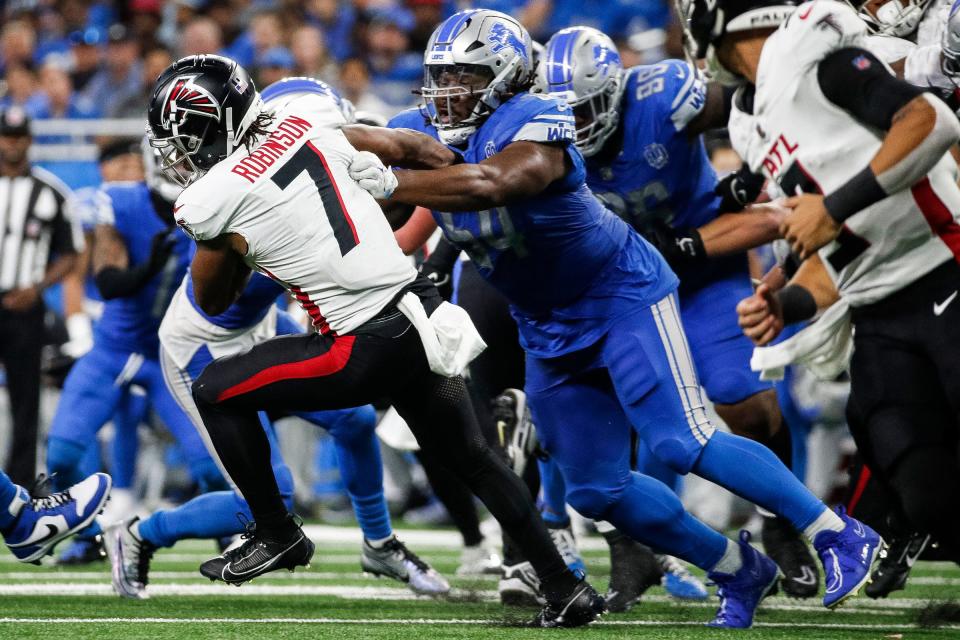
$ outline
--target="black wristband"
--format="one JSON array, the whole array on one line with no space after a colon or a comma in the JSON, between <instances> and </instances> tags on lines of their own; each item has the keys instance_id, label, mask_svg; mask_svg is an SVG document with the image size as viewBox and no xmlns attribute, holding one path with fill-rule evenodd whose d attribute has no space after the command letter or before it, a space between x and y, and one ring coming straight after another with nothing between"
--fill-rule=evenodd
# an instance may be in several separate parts
<instances>
[{"instance_id":1,"label":"black wristband","mask_svg":"<svg viewBox=\"0 0 960 640\"><path fill-rule=\"evenodd\" d=\"M816 301L810 291L800 285L788 285L776 294L781 307L784 324L787 325L807 320L816 315L817 309Z\"/></svg>"},{"instance_id":2,"label":"black wristband","mask_svg":"<svg viewBox=\"0 0 960 640\"><path fill-rule=\"evenodd\" d=\"M843 224L845 220L858 212L883 199L888 195L878 182L872 170L867 166L835 191L825 197L823 203L829 214L838 224Z\"/></svg>"}]
</instances>

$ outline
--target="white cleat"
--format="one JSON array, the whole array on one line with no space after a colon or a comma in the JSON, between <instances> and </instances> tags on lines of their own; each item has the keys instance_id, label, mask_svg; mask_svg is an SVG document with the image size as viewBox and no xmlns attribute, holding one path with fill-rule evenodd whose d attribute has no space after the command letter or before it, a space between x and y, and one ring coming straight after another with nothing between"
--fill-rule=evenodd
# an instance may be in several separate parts
<instances>
[{"instance_id":1,"label":"white cleat","mask_svg":"<svg viewBox=\"0 0 960 640\"><path fill-rule=\"evenodd\" d=\"M363 571L379 576L389 577L404 583L416 594L436 596L448 594L451 586L445 579L424 561L406 547L400 540L393 536L379 548L373 548L366 539L362 544L361 565Z\"/></svg>"},{"instance_id":2,"label":"white cleat","mask_svg":"<svg viewBox=\"0 0 960 640\"><path fill-rule=\"evenodd\" d=\"M112 584L115 592L121 597L141 600L150 598L147 589L150 561L157 547L139 537L138 529L139 517L134 517L125 521L116 522L105 530L104 538L112 568Z\"/></svg>"}]
</instances>

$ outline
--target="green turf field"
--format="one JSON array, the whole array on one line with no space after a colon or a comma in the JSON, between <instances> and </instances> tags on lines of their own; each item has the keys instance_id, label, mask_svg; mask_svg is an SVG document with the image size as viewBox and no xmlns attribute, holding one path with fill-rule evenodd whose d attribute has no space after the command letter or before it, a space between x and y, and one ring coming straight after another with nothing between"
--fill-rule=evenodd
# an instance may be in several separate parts
<instances>
[{"instance_id":1,"label":"green turf field","mask_svg":"<svg viewBox=\"0 0 960 640\"><path fill-rule=\"evenodd\" d=\"M451 579L457 594L445 601L416 597L398 583L365 577L358 570L356 530L313 526L308 531L318 544L312 567L304 572L274 574L239 588L209 582L196 572L198 564L215 553L210 541L189 541L156 555L153 564L150 601L122 601L111 593L108 564L87 568L35 567L16 563L10 554L0 555L0 637L123 640L138 638L394 638L426 640L449 638L542 638L552 635L591 638L727 639L740 636L758 639L863 639L960 638L960 621L921 624L921 614L930 604L960 598L960 569L947 563L918 563L907 590L884 602L861 597L836 612L825 611L817 601L794 601L779 597L769 598L759 612L754 630L743 632L705 629L700 625L711 617L717 603L680 604L655 588L628 614L607 616L589 629L572 631L517 628L535 612L503 609L496 600L494 579ZM409 545L450 578L457 564L456 536L446 532L400 531ZM585 553L594 584L605 590L610 567L601 542L590 538Z\"/></svg>"}]
</instances>

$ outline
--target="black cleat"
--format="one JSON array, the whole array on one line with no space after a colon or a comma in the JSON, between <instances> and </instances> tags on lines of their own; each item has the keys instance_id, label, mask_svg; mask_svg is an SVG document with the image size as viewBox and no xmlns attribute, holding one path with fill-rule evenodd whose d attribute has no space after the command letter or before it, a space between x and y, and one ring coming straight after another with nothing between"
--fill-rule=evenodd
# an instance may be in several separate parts
<instances>
[{"instance_id":1,"label":"black cleat","mask_svg":"<svg viewBox=\"0 0 960 640\"><path fill-rule=\"evenodd\" d=\"M280 536L258 532L255 523L248 523L246 533L241 537L246 540L241 546L203 563L200 567L201 574L212 580L218 580L238 586L268 572L283 569L293 570L299 566L308 567L316 546L307 538L301 529L299 520L291 518L292 530L288 533Z\"/></svg>"},{"instance_id":2,"label":"black cleat","mask_svg":"<svg viewBox=\"0 0 960 640\"><path fill-rule=\"evenodd\" d=\"M780 568L783 573L780 584L786 596L794 598L813 598L819 593L819 568L801 534L786 520L779 517L774 518L762 517L762 539L764 551Z\"/></svg>"},{"instance_id":3,"label":"black cleat","mask_svg":"<svg viewBox=\"0 0 960 640\"><path fill-rule=\"evenodd\" d=\"M886 555L879 563L872 575L872 582L867 584L865 590L866 595L874 599L887 597L891 592L904 589L908 577L915 561L919 558L931 541L930 535L918 533L895 538L891 543Z\"/></svg>"},{"instance_id":4,"label":"black cleat","mask_svg":"<svg viewBox=\"0 0 960 640\"><path fill-rule=\"evenodd\" d=\"M608 591L605 597L607 609L612 613L622 613L628 611L650 587L660 584L663 574L660 563L650 549L615 530L603 534L609 545L611 565L611 575Z\"/></svg>"},{"instance_id":5,"label":"black cleat","mask_svg":"<svg viewBox=\"0 0 960 640\"><path fill-rule=\"evenodd\" d=\"M605 601L587 581L580 581L568 596L558 601L548 601L529 626L546 628L565 627L569 628L584 626L595 620L605 612Z\"/></svg>"}]
</instances>

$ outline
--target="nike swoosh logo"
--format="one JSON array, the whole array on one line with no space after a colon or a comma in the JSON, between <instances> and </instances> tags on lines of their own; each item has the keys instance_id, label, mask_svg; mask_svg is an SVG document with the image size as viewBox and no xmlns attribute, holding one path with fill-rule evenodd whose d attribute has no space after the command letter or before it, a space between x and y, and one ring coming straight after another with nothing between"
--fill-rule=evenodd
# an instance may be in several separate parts
<instances>
[{"instance_id":1,"label":"nike swoosh logo","mask_svg":"<svg viewBox=\"0 0 960 640\"><path fill-rule=\"evenodd\" d=\"M862 526L862 524L858 521L854 521L854 533L859 537L865 537L865 531Z\"/></svg>"},{"instance_id":2,"label":"nike swoosh logo","mask_svg":"<svg viewBox=\"0 0 960 640\"><path fill-rule=\"evenodd\" d=\"M940 316L953 301L957 296L960 291L954 291L950 296L940 303L934 303L933 308L933 312L935 316Z\"/></svg>"},{"instance_id":3,"label":"nike swoosh logo","mask_svg":"<svg viewBox=\"0 0 960 640\"><path fill-rule=\"evenodd\" d=\"M23 543L7 545L13 548L18 548L26 546L31 546L40 545L49 540L59 535L60 531L59 527L53 524L48 523L43 526L46 526L48 530L46 534L36 539L29 539Z\"/></svg>"},{"instance_id":4,"label":"nike swoosh logo","mask_svg":"<svg viewBox=\"0 0 960 640\"><path fill-rule=\"evenodd\" d=\"M802 585L813 585L816 583L817 577L814 571L808 566L802 566L801 571L801 577L793 577L789 580Z\"/></svg>"},{"instance_id":5,"label":"nike swoosh logo","mask_svg":"<svg viewBox=\"0 0 960 640\"><path fill-rule=\"evenodd\" d=\"M807 9L806 11L799 15L800 20L805 20L809 15L812 10L813 6L812 3Z\"/></svg>"}]
</instances>

